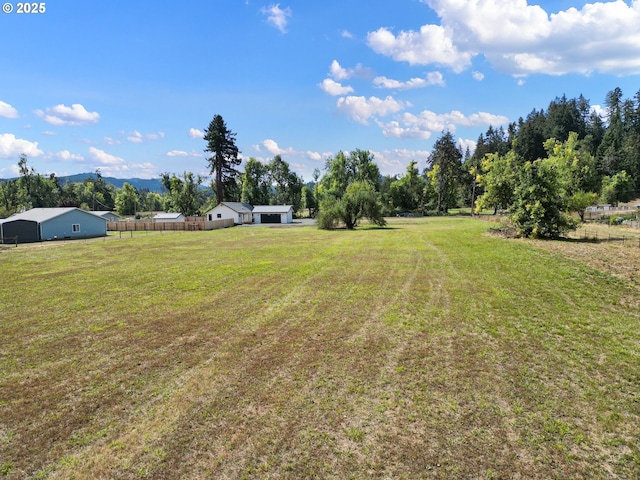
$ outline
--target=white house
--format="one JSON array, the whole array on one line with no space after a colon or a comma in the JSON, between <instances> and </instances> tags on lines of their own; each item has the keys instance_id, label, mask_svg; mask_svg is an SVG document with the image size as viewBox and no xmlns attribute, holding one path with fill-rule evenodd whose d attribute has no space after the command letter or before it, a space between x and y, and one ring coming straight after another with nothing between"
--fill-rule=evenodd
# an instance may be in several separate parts
<instances>
[{"instance_id":1,"label":"white house","mask_svg":"<svg viewBox=\"0 0 640 480\"><path fill-rule=\"evenodd\" d=\"M235 224L248 224L252 222L252 211L254 207L248 204L240 202L222 202L211 210L206 213L205 217L207 221L212 221L224 219L232 219Z\"/></svg>"},{"instance_id":2,"label":"white house","mask_svg":"<svg viewBox=\"0 0 640 480\"><path fill-rule=\"evenodd\" d=\"M180 213L158 213L153 217L153 221L157 223L178 222L185 222L185 216Z\"/></svg>"},{"instance_id":3,"label":"white house","mask_svg":"<svg viewBox=\"0 0 640 480\"><path fill-rule=\"evenodd\" d=\"M293 222L293 206L289 205L269 205L267 206L255 206L252 211L253 221L256 224L263 224L267 223L271 224L276 223L289 224Z\"/></svg>"}]
</instances>

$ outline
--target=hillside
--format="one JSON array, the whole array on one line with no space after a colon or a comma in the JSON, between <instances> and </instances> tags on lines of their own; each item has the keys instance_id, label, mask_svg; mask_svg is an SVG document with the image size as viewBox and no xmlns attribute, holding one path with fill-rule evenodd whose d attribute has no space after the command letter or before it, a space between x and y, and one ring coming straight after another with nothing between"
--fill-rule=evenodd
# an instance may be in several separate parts
<instances>
[{"instance_id":1,"label":"hillside","mask_svg":"<svg viewBox=\"0 0 640 480\"><path fill-rule=\"evenodd\" d=\"M144 189L154 192L162 192L162 185L159 179L150 179L132 178L124 179L112 177L103 177L103 179L117 188L122 188L123 184L126 182L130 184L139 190ZM90 177L95 177L95 173L81 173L81 174L59 177L59 179L63 182L67 181L72 183L81 182Z\"/></svg>"}]
</instances>

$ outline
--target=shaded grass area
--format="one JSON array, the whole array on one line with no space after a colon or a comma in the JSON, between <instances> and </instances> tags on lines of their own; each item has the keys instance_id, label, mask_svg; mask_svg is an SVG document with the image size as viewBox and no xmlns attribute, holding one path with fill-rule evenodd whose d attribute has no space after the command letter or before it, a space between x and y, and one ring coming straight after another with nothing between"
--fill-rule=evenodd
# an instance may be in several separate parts
<instances>
[{"instance_id":1,"label":"shaded grass area","mask_svg":"<svg viewBox=\"0 0 640 480\"><path fill-rule=\"evenodd\" d=\"M483 235L490 225L464 218L391 219L391 228L327 232L305 227L288 229L252 228L146 236L36 248L20 248L0 252L3 282L0 363L0 473L10 478L633 478L640 476L639 314L631 305L638 288L605 271L530 242L505 240Z\"/></svg>"}]
</instances>

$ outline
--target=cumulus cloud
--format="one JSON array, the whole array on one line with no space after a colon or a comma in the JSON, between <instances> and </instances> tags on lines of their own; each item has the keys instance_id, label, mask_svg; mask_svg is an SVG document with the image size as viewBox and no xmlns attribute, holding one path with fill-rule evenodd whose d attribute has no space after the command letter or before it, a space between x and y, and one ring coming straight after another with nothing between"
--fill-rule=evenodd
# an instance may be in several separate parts
<instances>
[{"instance_id":1,"label":"cumulus cloud","mask_svg":"<svg viewBox=\"0 0 640 480\"><path fill-rule=\"evenodd\" d=\"M104 151L94 147L89 147L89 153L93 159L104 165L116 166L117 165L123 165L125 162L123 158L112 155L105 152Z\"/></svg>"},{"instance_id":2,"label":"cumulus cloud","mask_svg":"<svg viewBox=\"0 0 640 480\"><path fill-rule=\"evenodd\" d=\"M472 155L476 148L476 141L469 139L465 139L459 138L458 141L458 145L460 149L461 149L463 153L468 149L470 153Z\"/></svg>"},{"instance_id":3,"label":"cumulus cloud","mask_svg":"<svg viewBox=\"0 0 640 480\"><path fill-rule=\"evenodd\" d=\"M467 51L461 50L455 45L452 37L453 32L440 26L434 25L423 25L419 32L411 31L402 31L396 36L388 29L383 27L374 32L370 32L367 36L367 43L375 52L393 58L394 60L407 62L411 65L418 65L437 64L450 67L456 72L460 72L470 65L472 53Z\"/></svg>"},{"instance_id":4,"label":"cumulus cloud","mask_svg":"<svg viewBox=\"0 0 640 480\"><path fill-rule=\"evenodd\" d=\"M24 154L28 157L37 157L43 154L42 150L38 148L38 142L33 142L23 139L17 138L12 134L0 134L0 158L13 158Z\"/></svg>"},{"instance_id":5,"label":"cumulus cloud","mask_svg":"<svg viewBox=\"0 0 640 480\"><path fill-rule=\"evenodd\" d=\"M291 147L284 149L280 148L277 142L271 139L266 139L260 144L264 147L266 151L272 155L281 155L288 154L290 155L298 153Z\"/></svg>"},{"instance_id":6,"label":"cumulus cloud","mask_svg":"<svg viewBox=\"0 0 640 480\"><path fill-rule=\"evenodd\" d=\"M328 78L318 85L325 93L334 96L345 95L349 93L353 93L354 89L350 86L344 86L340 83Z\"/></svg>"},{"instance_id":7,"label":"cumulus cloud","mask_svg":"<svg viewBox=\"0 0 640 480\"><path fill-rule=\"evenodd\" d=\"M0 117L11 118L18 118L18 111L14 107L7 103L2 101L0 101Z\"/></svg>"},{"instance_id":8,"label":"cumulus cloud","mask_svg":"<svg viewBox=\"0 0 640 480\"><path fill-rule=\"evenodd\" d=\"M279 4L273 4L268 7L263 7L261 11L265 15L267 16L267 22L274 26L282 33L286 33L286 27L288 23L289 19L292 15L292 10L288 7L281 9Z\"/></svg>"},{"instance_id":9,"label":"cumulus cloud","mask_svg":"<svg viewBox=\"0 0 640 480\"><path fill-rule=\"evenodd\" d=\"M351 32L347 30L343 30L341 34L341 35L343 38L347 38L351 39L355 37L354 36Z\"/></svg>"},{"instance_id":10,"label":"cumulus cloud","mask_svg":"<svg viewBox=\"0 0 640 480\"><path fill-rule=\"evenodd\" d=\"M508 122L508 118L503 116L482 112L469 115L468 116L459 111L454 111L443 114L438 114L429 110L425 110L417 115L406 112L397 119L386 123L378 122L384 136L388 137L422 139L426 139L430 138L432 134L446 130L454 132L458 126L469 127L473 127L493 125L500 125Z\"/></svg>"},{"instance_id":11,"label":"cumulus cloud","mask_svg":"<svg viewBox=\"0 0 640 480\"><path fill-rule=\"evenodd\" d=\"M330 66L330 70L329 74L336 80L344 80L349 79L353 77L363 78L367 78L372 76L372 70L359 64L352 68L343 68L337 60L333 60Z\"/></svg>"},{"instance_id":12,"label":"cumulus cloud","mask_svg":"<svg viewBox=\"0 0 640 480\"><path fill-rule=\"evenodd\" d=\"M41 110L36 110L34 113L48 123L58 126L77 126L99 122L100 115L96 112L88 112L82 104L74 104L70 107L62 104L56 106L48 108L45 111Z\"/></svg>"},{"instance_id":13,"label":"cumulus cloud","mask_svg":"<svg viewBox=\"0 0 640 480\"><path fill-rule=\"evenodd\" d=\"M337 109L344 112L357 122L365 125L369 124L368 120L372 117L383 117L387 115L401 111L408 105L389 96L383 99L372 96L368 98L361 96L349 96L341 97L337 102Z\"/></svg>"},{"instance_id":14,"label":"cumulus cloud","mask_svg":"<svg viewBox=\"0 0 640 480\"><path fill-rule=\"evenodd\" d=\"M190 128L188 133L191 138L196 139L203 139L205 133L200 130L195 128Z\"/></svg>"},{"instance_id":15,"label":"cumulus cloud","mask_svg":"<svg viewBox=\"0 0 640 480\"><path fill-rule=\"evenodd\" d=\"M439 72L431 72L423 78L413 78L404 82L388 78L384 76L379 76L373 79L374 86L381 88L405 90L426 87L432 85L444 86L444 80L442 74Z\"/></svg>"},{"instance_id":16,"label":"cumulus cloud","mask_svg":"<svg viewBox=\"0 0 640 480\"><path fill-rule=\"evenodd\" d=\"M397 174L401 174L405 172L408 165L413 159L419 164L418 168L420 168L421 163L424 167L432 154L426 150L400 149L389 149L391 150L377 151L372 151L376 162L379 166L382 174L389 174L393 175Z\"/></svg>"},{"instance_id":17,"label":"cumulus cloud","mask_svg":"<svg viewBox=\"0 0 640 480\"><path fill-rule=\"evenodd\" d=\"M67 150L63 150L55 154L55 157L61 160L66 161L83 161L84 159L83 155L73 154Z\"/></svg>"},{"instance_id":18,"label":"cumulus cloud","mask_svg":"<svg viewBox=\"0 0 640 480\"><path fill-rule=\"evenodd\" d=\"M530 5L527 0L494 0L472 1L448 0L421 0L437 13L441 23L423 25L417 30L395 32L385 27L369 33L367 37L368 46L376 52L413 65L440 64L459 72L469 67L473 57L481 54L497 69L515 76L524 76L535 73L558 75L573 73L589 74L595 72L623 75L640 74L640 1L626 2L622 0L588 3L579 9L573 7L556 13L549 13L538 5Z\"/></svg>"},{"instance_id":19,"label":"cumulus cloud","mask_svg":"<svg viewBox=\"0 0 640 480\"><path fill-rule=\"evenodd\" d=\"M473 79L477 81L481 81L484 80L484 74L478 71L473 71L472 74Z\"/></svg>"}]
</instances>

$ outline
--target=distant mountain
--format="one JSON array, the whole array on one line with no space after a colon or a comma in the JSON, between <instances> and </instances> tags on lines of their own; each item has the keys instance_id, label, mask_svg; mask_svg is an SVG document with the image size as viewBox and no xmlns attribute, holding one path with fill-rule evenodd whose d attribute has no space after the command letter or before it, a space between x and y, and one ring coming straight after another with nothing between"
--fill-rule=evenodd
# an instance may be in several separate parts
<instances>
[{"instance_id":1,"label":"distant mountain","mask_svg":"<svg viewBox=\"0 0 640 480\"><path fill-rule=\"evenodd\" d=\"M103 176L102 178L108 183L112 184L117 188L121 188L125 182L133 186L138 190L143 189L147 189L153 192L162 192L163 188L159 178L157 179L149 179L133 178L125 179ZM86 179L90 177L95 177L95 173L82 173L73 175L58 177L63 184L66 181L73 183L83 182Z\"/></svg>"}]
</instances>

